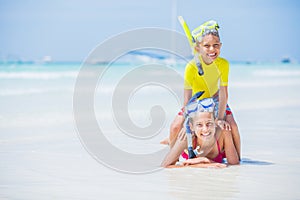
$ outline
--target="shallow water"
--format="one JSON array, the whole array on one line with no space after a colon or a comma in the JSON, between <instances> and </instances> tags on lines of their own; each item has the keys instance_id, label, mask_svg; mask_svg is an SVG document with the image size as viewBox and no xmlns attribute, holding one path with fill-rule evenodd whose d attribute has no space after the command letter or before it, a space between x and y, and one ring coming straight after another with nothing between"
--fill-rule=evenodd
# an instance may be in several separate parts
<instances>
[{"instance_id":1,"label":"shallow water","mask_svg":"<svg viewBox=\"0 0 300 200\"><path fill-rule=\"evenodd\" d=\"M79 63L48 65L1 65L0 70L0 161L0 199L135 199L141 197L145 199L281 199L300 199L299 185L300 149L300 123L299 125L300 95L298 89L300 85L300 65L258 64L247 65L233 64L231 68L229 91L229 102L239 126L242 138L242 163L238 166L231 166L225 169L196 169L192 168L174 169L161 169L151 173L130 174L117 171L103 165L89 153L81 142L75 126L73 111L73 95L76 78L80 67ZM111 92L120 77L127 73L130 66L114 67L102 80L105 87L99 85L95 97L95 115L108 140L117 147L128 152L138 152L146 154L165 148L158 142L167 136L169 125L177 111L180 104L173 94L165 96L166 91L156 86L138 89L129 102L130 115L135 124L145 126L151 124L150 108L154 105L160 105L166 109L165 124L159 133L147 139L137 140L120 133L110 112ZM175 68L179 73L183 73L183 65ZM107 89L110 84L112 89Z\"/></svg>"}]
</instances>

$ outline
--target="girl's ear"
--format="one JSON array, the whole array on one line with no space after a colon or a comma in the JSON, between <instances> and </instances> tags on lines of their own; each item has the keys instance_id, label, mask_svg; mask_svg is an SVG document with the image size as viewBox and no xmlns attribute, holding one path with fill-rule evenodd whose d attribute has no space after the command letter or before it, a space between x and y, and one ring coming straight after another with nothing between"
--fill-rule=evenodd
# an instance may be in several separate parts
<instances>
[{"instance_id":1,"label":"girl's ear","mask_svg":"<svg viewBox=\"0 0 300 200\"><path fill-rule=\"evenodd\" d=\"M218 121L217 117L214 122L215 122L215 127L217 127Z\"/></svg>"},{"instance_id":2,"label":"girl's ear","mask_svg":"<svg viewBox=\"0 0 300 200\"><path fill-rule=\"evenodd\" d=\"M192 132L194 132L194 128L191 122L189 122L189 125Z\"/></svg>"}]
</instances>

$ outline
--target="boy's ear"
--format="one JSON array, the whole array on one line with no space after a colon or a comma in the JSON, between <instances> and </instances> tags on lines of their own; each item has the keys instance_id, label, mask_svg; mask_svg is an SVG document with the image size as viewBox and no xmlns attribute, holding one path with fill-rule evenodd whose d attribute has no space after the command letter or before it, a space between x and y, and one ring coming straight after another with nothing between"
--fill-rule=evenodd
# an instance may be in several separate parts
<instances>
[{"instance_id":1,"label":"boy's ear","mask_svg":"<svg viewBox=\"0 0 300 200\"><path fill-rule=\"evenodd\" d=\"M197 45L194 47L197 52L201 51L200 50L199 46Z\"/></svg>"}]
</instances>

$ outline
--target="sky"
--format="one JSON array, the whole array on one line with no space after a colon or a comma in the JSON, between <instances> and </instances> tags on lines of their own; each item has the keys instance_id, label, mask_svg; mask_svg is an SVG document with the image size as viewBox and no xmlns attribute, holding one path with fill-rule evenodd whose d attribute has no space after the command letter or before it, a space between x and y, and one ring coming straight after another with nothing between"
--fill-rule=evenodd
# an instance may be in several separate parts
<instances>
[{"instance_id":1,"label":"sky","mask_svg":"<svg viewBox=\"0 0 300 200\"><path fill-rule=\"evenodd\" d=\"M219 23L221 40L223 44L221 56L233 61L279 61L285 57L289 57L293 60L300 62L300 0L217 0L211 1L191 0L187 1L181 0L153 0L149 1L135 0L113 1L103 0L0 0L0 60L12 60L17 59L27 61L41 59L45 56L51 56L54 61L83 61L93 49L107 39L119 33L138 28L149 27L157 27L171 29L184 33L177 20L177 15L182 15L192 30L207 20L214 19Z\"/></svg>"}]
</instances>

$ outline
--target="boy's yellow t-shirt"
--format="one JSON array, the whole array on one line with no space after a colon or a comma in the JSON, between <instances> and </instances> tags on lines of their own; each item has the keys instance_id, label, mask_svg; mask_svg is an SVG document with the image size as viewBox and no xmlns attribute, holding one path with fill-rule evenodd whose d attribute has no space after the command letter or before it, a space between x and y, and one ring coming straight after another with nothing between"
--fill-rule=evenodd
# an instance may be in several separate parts
<instances>
[{"instance_id":1,"label":"boy's yellow t-shirt","mask_svg":"<svg viewBox=\"0 0 300 200\"><path fill-rule=\"evenodd\" d=\"M229 63L226 59L218 57L217 59L213 61L210 65L206 65L202 60L200 56L201 63L204 71L204 75L200 76L198 73L198 70L195 62L194 59L192 60L186 65L184 77L184 89L192 89L192 93L193 95L198 92L201 91L205 91L203 95L200 98L200 99L212 97L219 90L219 86L227 86L228 84L229 67Z\"/></svg>"}]
</instances>

